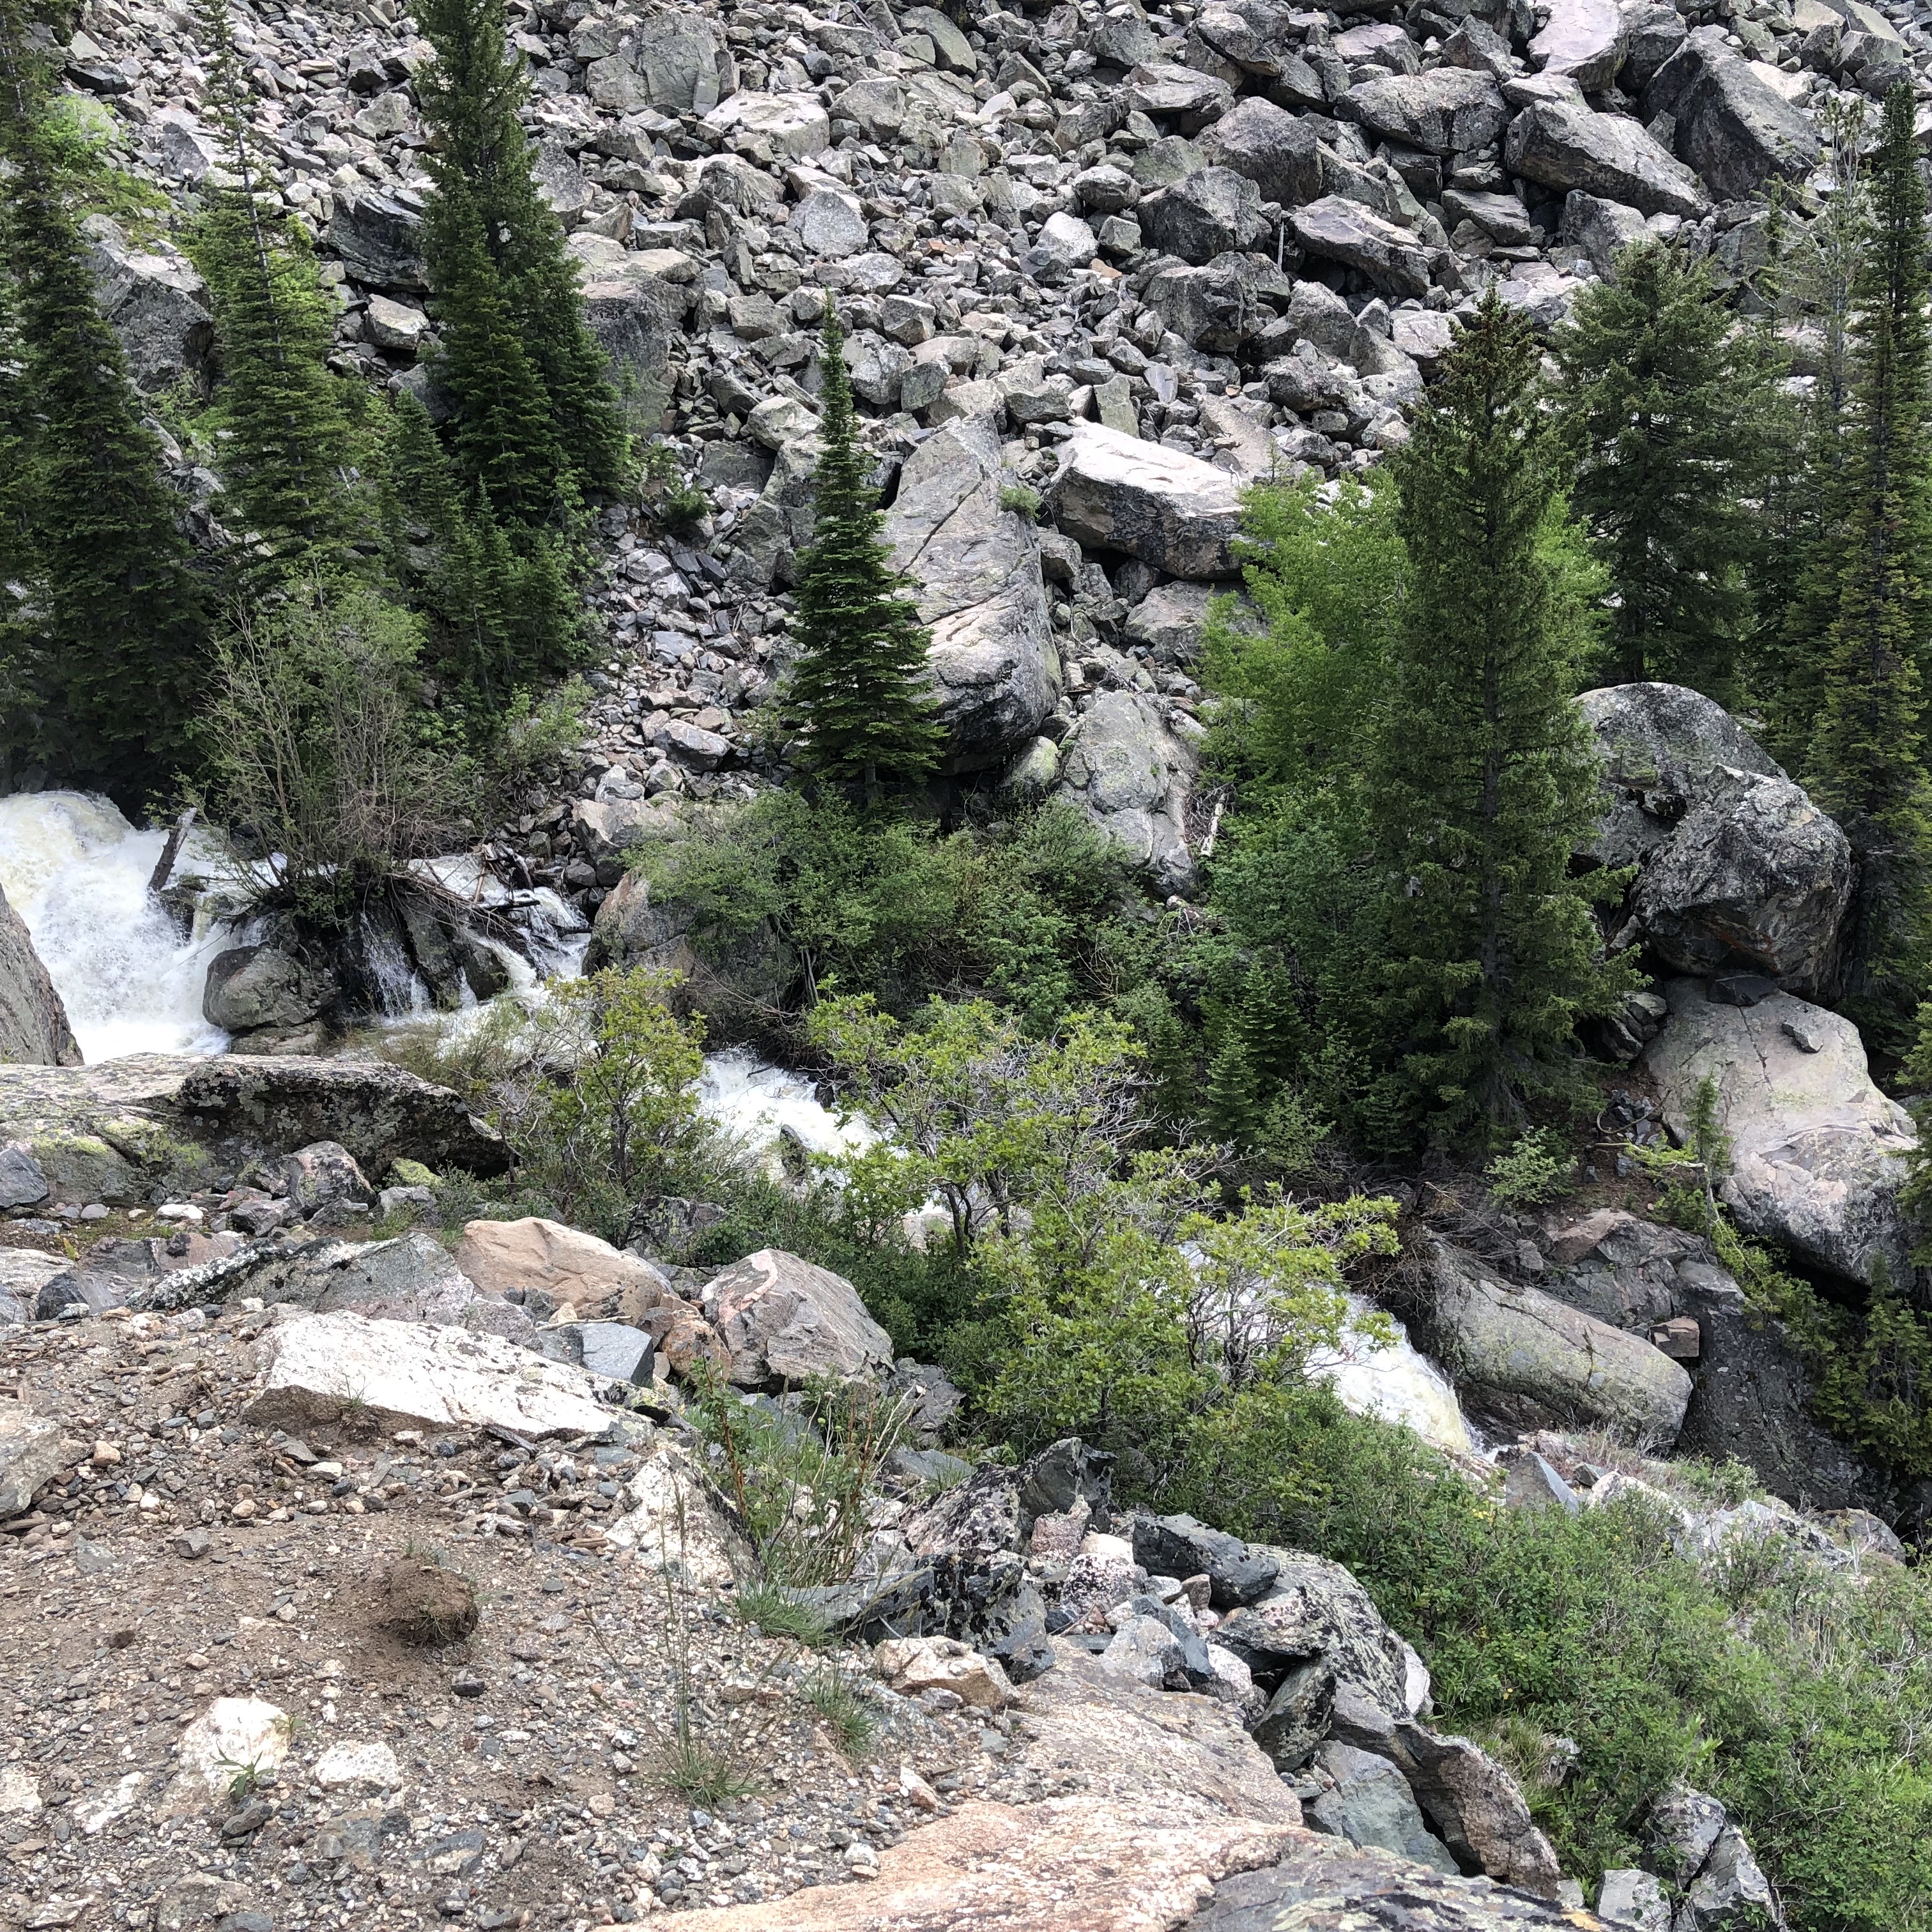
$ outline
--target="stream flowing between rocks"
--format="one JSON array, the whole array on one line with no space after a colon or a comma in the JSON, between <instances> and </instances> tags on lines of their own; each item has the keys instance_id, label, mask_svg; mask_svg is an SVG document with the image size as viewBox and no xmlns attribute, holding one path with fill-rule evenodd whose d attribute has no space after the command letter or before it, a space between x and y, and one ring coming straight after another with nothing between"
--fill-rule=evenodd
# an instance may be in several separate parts
<instances>
[{"instance_id":1,"label":"stream flowing between rocks","mask_svg":"<svg viewBox=\"0 0 1932 1932\"><path fill-rule=\"evenodd\" d=\"M247 923L214 916L203 899L186 936L147 888L166 841L164 830L136 828L106 800L85 794L55 792L0 797L0 887L28 926L88 1063L139 1053L221 1054L230 1036L204 1017L202 994L209 962L226 947L246 941ZM707 1055L699 1095L704 1112L718 1126L755 1150L772 1150L788 1136L808 1153L828 1154L868 1144L876 1131L860 1118L826 1108L808 1077L762 1060L746 1048L729 1048ZM1314 1364L1349 1408L1406 1425L1437 1445L1467 1455L1477 1446L1447 1376L1414 1347L1398 1322L1394 1343L1379 1350L1357 1344ZM496 948L512 972L511 998L525 998L543 981L573 976L580 968L586 935L568 931L560 901L553 913L540 893L526 923L538 969L506 947ZM395 1018L429 1017L429 994L400 959L390 999ZM460 856L423 862L442 883L467 896L479 887L476 862ZM213 848L190 835L176 869L214 865ZM473 1023L474 1006L448 1018L455 1025ZM1370 1304L1352 1295L1357 1314Z\"/></svg>"}]
</instances>

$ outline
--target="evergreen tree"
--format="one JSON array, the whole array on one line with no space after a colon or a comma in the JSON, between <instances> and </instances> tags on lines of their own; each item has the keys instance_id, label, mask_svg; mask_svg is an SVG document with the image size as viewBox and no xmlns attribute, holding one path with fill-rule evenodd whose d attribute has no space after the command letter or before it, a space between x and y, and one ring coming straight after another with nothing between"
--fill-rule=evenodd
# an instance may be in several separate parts
<instances>
[{"instance_id":1,"label":"evergreen tree","mask_svg":"<svg viewBox=\"0 0 1932 1932\"><path fill-rule=\"evenodd\" d=\"M154 761L175 749L206 663L201 598L160 469L160 446L144 424L118 340L97 308L92 277L61 181L47 127L48 77L30 52L21 12L0 7L0 152L11 173L0 216L0 256L13 282L24 388L32 409L34 587L42 646L35 654L44 734L40 754L64 772L102 776L125 796L157 775Z\"/></svg>"},{"instance_id":2,"label":"evergreen tree","mask_svg":"<svg viewBox=\"0 0 1932 1932\"><path fill-rule=\"evenodd\" d=\"M1526 322L1505 310L1492 290L1450 350L1413 419L1412 440L1396 463L1410 573L1387 704L1370 757L1373 850L1386 872L1384 1012L1412 1096L1436 1136L1495 1130L1518 1116L1526 1099L1576 1090L1572 1028L1577 1018L1606 1010L1630 976L1603 957L1583 885L1569 878L1569 860L1599 816L1598 763L1573 695L1574 667L1544 531L1561 513L1555 436L1534 391L1540 350Z\"/></svg>"},{"instance_id":3,"label":"evergreen tree","mask_svg":"<svg viewBox=\"0 0 1932 1932\"><path fill-rule=\"evenodd\" d=\"M424 118L440 139L424 154L436 187L426 215L425 246L443 332L436 376L456 404L458 456L470 476L484 487L496 511L527 524L544 520L560 486L573 485L580 493L621 488L629 462L622 410L583 313L575 272L560 224L540 196L518 111L525 94L520 66L508 46L502 0L424 0L418 16L438 59L417 81Z\"/></svg>"},{"instance_id":4,"label":"evergreen tree","mask_svg":"<svg viewBox=\"0 0 1932 1932\"><path fill-rule=\"evenodd\" d=\"M1748 626L1748 571L1762 537L1757 501L1771 465L1775 371L1757 332L1737 328L1704 266L1658 240L1624 249L1611 280L1592 285L1576 302L1573 322L1552 344L1563 377L1560 405L1581 455L1571 499L1600 546L1617 596L1612 619L1613 674L1622 682L1664 676L1724 696L1732 687L1737 646Z\"/></svg>"},{"instance_id":5,"label":"evergreen tree","mask_svg":"<svg viewBox=\"0 0 1932 1932\"><path fill-rule=\"evenodd\" d=\"M37 668L32 660L35 637L29 602L38 574L33 548L32 428L25 382L24 352L13 321L13 291L4 274L0 274L0 795L13 788L14 766L30 754L40 730L36 699Z\"/></svg>"},{"instance_id":6,"label":"evergreen tree","mask_svg":"<svg viewBox=\"0 0 1932 1932\"><path fill-rule=\"evenodd\" d=\"M800 761L817 776L836 782L860 782L868 802L876 802L884 779L916 784L937 763L944 735L926 678L927 634L920 620L905 579L895 571L879 532L883 518L857 440L840 320L828 301L822 334L822 452L814 472L814 537L799 559L796 634L799 652L788 698L802 729Z\"/></svg>"},{"instance_id":7,"label":"evergreen tree","mask_svg":"<svg viewBox=\"0 0 1932 1932\"><path fill-rule=\"evenodd\" d=\"M1821 652L1825 670L1805 782L1816 801L1840 821L1858 859L1858 882L1846 943L1846 1008L1877 1046L1901 1052L1925 984L1932 935L1932 790L1923 766L1922 668L1932 606L1926 547L1932 539L1932 423L1928 423L1927 201L1913 140L1912 92L1903 85L1888 96L1872 181L1870 236L1857 284L1845 473L1847 506L1841 537L1824 555L1835 568L1838 605Z\"/></svg>"},{"instance_id":8,"label":"evergreen tree","mask_svg":"<svg viewBox=\"0 0 1932 1932\"><path fill-rule=\"evenodd\" d=\"M265 548L273 572L286 578L347 562L358 519L349 486L352 432L344 399L327 366L334 318L305 243L265 189L250 116L250 99L232 40L225 0L199 0L196 24L210 70L206 110L226 143L228 180L210 182L194 251L212 295L224 379L219 399L228 436L222 458L224 493L235 521Z\"/></svg>"},{"instance_id":9,"label":"evergreen tree","mask_svg":"<svg viewBox=\"0 0 1932 1932\"><path fill-rule=\"evenodd\" d=\"M580 624L571 590L566 538L551 531L519 532L515 542L479 491L466 502L457 472L420 403L405 395L395 406L387 448L382 514L390 568L396 580L406 584L430 624L427 666L450 700L488 717L499 714L516 691L567 668L581 652Z\"/></svg>"}]
</instances>

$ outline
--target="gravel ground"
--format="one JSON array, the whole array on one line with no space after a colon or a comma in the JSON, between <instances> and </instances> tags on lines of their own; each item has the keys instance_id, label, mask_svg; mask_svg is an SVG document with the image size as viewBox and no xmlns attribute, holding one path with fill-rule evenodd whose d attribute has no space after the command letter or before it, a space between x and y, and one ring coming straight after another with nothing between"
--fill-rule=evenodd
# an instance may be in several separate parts
<instances>
[{"instance_id":1,"label":"gravel ground","mask_svg":"<svg viewBox=\"0 0 1932 1932\"><path fill-rule=\"evenodd\" d=\"M1048 1793L1038 1774L1002 1766L1024 1714L982 1720L943 1692L913 1702L877 1683L862 1650L814 1653L747 1628L722 1595L668 1585L655 1558L608 1544L603 1531L628 1504L624 1478L652 1449L647 1426L628 1443L519 1445L487 1433L386 1435L349 1423L304 1442L242 1422L259 1314L237 1309L220 1316L127 1315L0 1334L0 1397L61 1421L74 1442L70 1472L0 1536L0 1614L13 1636L0 1677L0 1928L217 1925L233 1932L316 1927L598 1925L670 1910L778 1897L808 1884L866 1882L880 1846L972 1794L1025 1803ZM224 1763L224 1790L182 1796L182 1736L219 1698L262 1700L292 1720L285 1761ZM412 1643L389 1628L391 1566L424 1556L467 1580L480 1615L471 1635L440 1647ZM695 1804L665 1776L682 1709L692 1736L743 1785L740 1796ZM808 1694L842 1682L869 1718L870 1742L849 1761Z\"/></svg>"}]
</instances>

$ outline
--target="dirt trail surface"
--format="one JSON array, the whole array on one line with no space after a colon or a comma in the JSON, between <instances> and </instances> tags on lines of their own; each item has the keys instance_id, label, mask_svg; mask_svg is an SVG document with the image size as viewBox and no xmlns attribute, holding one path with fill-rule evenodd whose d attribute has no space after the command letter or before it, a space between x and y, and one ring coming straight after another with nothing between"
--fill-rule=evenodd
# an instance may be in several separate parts
<instances>
[{"instance_id":1,"label":"dirt trail surface","mask_svg":"<svg viewBox=\"0 0 1932 1932\"><path fill-rule=\"evenodd\" d=\"M0 1341L0 1465L35 1416L57 1424L60 1478L0 1534L0 1611L13 1636L0 1680L0 1928L219 1926L232 1932L459 1923L481 1928L622 1923L656 1911L772 1900L808 1885L862 1882L913 1819L974 1794L1020 1804L1078 1784L1080 1774L1002 1765L1017 1718L934 1710L875 1684L862 1651L814 1654L746 1629L710 1589L670 1587L650 1550L620 1547L640 1486L678 1457L666 1433L624 1420L620 1443L566 1439L525 1447L487 1431L386 1431L356 1414L301 1439L238 1420L254 1386L265 1314L233 1309L220 1316L132 1315L11 1330ZM753 1792L706 1810L668 1789L661 1773L683 1686L694 1732L746 1776ZM848 1766L805 1695L829 1672L846 1674L878 1726L871 1754ZM428 1567L454 1580L424 1630L415 1577ZM416 1640L458 1628L473 1593L475 1630L441 1644Z\"/></svg>"}]
</instances>

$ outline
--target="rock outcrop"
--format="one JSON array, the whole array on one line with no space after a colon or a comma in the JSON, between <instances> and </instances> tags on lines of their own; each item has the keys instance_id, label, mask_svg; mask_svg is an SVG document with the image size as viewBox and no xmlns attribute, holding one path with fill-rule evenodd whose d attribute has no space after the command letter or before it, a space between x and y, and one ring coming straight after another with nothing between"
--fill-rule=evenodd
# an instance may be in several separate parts
<instances>
[{"instance_id":1,"label":"rock outcrop","mask_svg":"<svg viewBox=\"0 0 1932 1932\"><path fill-rule=\"evenodd\" d=\"M1849 1280L1870 1282L1881 1262L1896 1286L1911 1281L1912 1243L1897 1198L1916 1137L1910 1116L1874 1084L1856 1027L1843 1016L1778 992L1746 1007L1718 1002L1702 981L1681 980L1665 985L1671 1018L1644 1054L1673 1134L1687 1134L1701 1082L1714 1083L1717 1121L1731 1144L1730 1171L1719 1186L1722 1198L1743 1231L1778 1244L1812 1266Z\"/></svg>"},{"instance_id":2,"label":"rock outcrop","mask_svg":"<svg viewBox=\"0 0 1932 1932\"><path fill-rule=\"evenodd\" d=\"M82 1058L62 1002L36 952L25 922L0 890L0 1062L64 1067L80 1066Z\"/></svg>"}]
</instances>

